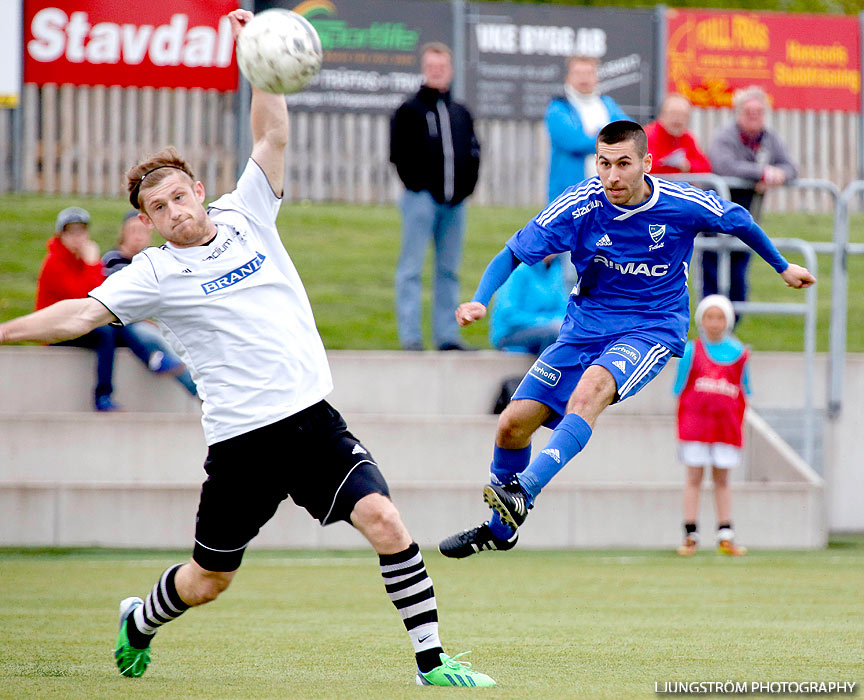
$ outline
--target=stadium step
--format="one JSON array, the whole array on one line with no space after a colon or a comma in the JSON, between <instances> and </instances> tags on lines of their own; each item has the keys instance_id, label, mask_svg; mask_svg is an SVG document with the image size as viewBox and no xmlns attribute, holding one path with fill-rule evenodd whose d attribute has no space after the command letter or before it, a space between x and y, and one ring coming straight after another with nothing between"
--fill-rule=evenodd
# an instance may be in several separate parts
<instances>
[{"instance_id":1,"label":"stadium step","mask_svg":"<svg viewBox=\"0 0 864 700\"><path fill-rule=\"evenodd\" d=\"M119 354L116 373L117 399L128 411L101 415L90 410L89 400L94 371L92 352L69 348L13 347L0 351L0 545L189 546L206 451L198 406L171 378L151 376L126 350ZM431 546L444 536L489 517L480 492L486 479L497 419L489 412L505 377L524 373L532 358L491 352L453 353L346 352L329 352L336 388L329 400L343 412L351 428L379 461L406 522L419 543ZM683 471L675 456L673 373L669 368L638 396L604 413L586 450L541 495L542 503L525 524L519 547L675 546L679 537ZM743 542L756 547L817 547L825 543L822 481L755 412L748 416L746 461L733 475L736 523ZM364 542L351 527L322 528L289 501L253 545L257 547L362 547ZM795 406L797 389L770 365L783 366L783 360L754 358L756 397L775 395L762 387L776 386L779 400ZM710 486L703 498L703 522L713 521ZM540 430L534 444L535 453L545 445L550 431Z\"/></svg>"}]
</instances>

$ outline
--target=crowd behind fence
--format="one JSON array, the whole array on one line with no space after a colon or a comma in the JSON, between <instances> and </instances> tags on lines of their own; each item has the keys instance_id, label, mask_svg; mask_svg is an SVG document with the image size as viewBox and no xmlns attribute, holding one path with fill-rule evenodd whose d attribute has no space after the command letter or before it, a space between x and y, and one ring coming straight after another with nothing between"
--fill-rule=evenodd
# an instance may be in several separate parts
<instances>
[{"instance_id":1,"label":"crowd behind fence","mask_svg":"<svg viewBox=\"0 0 864 700\"><path fill-rule=\"evenodd\" d=\"M0 110L0 191L11 191L118 196L124 194L123 172L141 155L171 143L184 153L213 192L231 189L240 153L234 94L205 90L25 85L20 113L20 187L14 182L15 128L11 112ZM389 160L389 121L387 115L292 112L291 142L287 159L286 197L290 200L333 201L367 204L394 204L401 188ZM482 205L538 206L545 203L549 150L548 136L543 121L478 120L477 129L482 147L481 177L472 202ZM779 110L772 115L771 124L788 147L791 159L799 165L801 178L829 179L841 189L857 178L859 115L851 113ZM833 212L833 202L825 193L810 191L796 194L782 188L766 196L768 211ZM694 109L692 131L706 149L716 128L734 119L729 109Z\"/></svg>"}]
</instances>

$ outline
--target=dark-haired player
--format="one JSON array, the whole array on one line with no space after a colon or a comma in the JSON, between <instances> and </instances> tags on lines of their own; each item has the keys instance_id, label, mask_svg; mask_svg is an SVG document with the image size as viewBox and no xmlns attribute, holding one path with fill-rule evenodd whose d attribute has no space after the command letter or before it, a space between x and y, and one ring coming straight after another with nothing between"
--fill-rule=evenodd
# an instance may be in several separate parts
<instances>
[{"instance_id":1,"label":"dark-haired player","mask_svg":"<svg viewBox=\"0 0 864 700\"><path fill-rule=\"evenodd\" d=\"M129 323L154 317L192 374L203 402L203 423L208 449L191 561L167 568L145 599L130 597L120 603L120 629L115 649L115 660L123 676L142 676L150 661L150 641L158 629L192 607L215 600L232 582L248 544L288 496L324 525L343 520L360 530L378 554L386 591L402 618L415 651L418 685L493 686L495 682L463 661L445 654L439 641L436 597L421 555L390 498L387 484L368 450L349 431L340 414L324 400L333 387L327 359L302 282L279 237L275 223L281 200L289 118L284 97L252 90L251 123L254 143L251 157L234 190L204 209L205 189L176 151L168 147L127 172L130 200L143 222L166 238L163 247L146 249L84 299L67 300L0 326L0 342L26 340L53 341L76 337L106 323ZM229 15L235 39L253 13L238 9Z\"/></svg>"},{"instance_id":2,"label":"dark-haired player","mask_svg":"<svg viewBox=\"0 0 864 700\"><path fill-rule=\"evenodd\" d=\"M578 277L558 340L542 354L527 373L499 420L491 468L491 483L484 488L484 499L494 511L491 520L444 539L438 547L445 556L463 558L483 550L506 550L516 545L517 531L541 490L588 443L596 417L609 405L634 395L656 376L671 356L680 356L685 346L689 323L688 269L697 232L708 231L734 234L761 255L779 273L788 286L804 289L816 281L806 269L786 261L744 208L691 186L650 177L651 158L644 129L632 121L615 121L604 127L597 136L596 161L598 175L569 188L512 237L487 267L472 301L462 304L455 314L463 327L483 317L493 294L519 263L534 264L550 254L569 252ZM546 448L531 461L531 437L542 424L555 429Z\"/></svg>"}]
</instances>

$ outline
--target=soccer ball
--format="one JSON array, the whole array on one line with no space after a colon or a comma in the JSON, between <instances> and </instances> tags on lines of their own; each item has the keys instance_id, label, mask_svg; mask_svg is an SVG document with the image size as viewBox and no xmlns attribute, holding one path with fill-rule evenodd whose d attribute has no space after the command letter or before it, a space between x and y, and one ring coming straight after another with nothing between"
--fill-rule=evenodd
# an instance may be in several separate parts
<instances>
[{"instance_id":1,"label":"soccer ball","mask_svg":"<svg viewBox=\"0 0 864 700\"><path fill-rule=\"evenodd\" d=\"M322 49L320 39L315 29L305 18L289 10L274 8L255 15L243 28L238 36L236 48L238 64L242 73L252 85L266 92L278 94L288 94L301 91L320 70L322 61Z\"/></svg>"}]
</instances>

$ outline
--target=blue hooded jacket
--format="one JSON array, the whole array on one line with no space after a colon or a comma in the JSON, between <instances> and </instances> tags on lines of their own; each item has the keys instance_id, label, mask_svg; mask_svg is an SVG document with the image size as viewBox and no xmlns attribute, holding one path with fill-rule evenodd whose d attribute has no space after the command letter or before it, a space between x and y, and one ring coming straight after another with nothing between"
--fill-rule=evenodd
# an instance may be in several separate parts
<instances>
[{"instance_id":1,"label":"blue hooded jacket","mask_svg":"<svg viewBox=\"0 0 864 700\"><path fill-rule=\"evenodd\" d=\"M565 188L580 182L586 178L584 163L586 157L595 153L596 135L585 134L578 112L565 96L561 96L553 99L547 107L545 119L551 143L549 183L548 193L550 202L556 198ZM600 97L609 114L609 121L625 120L630 119L615 102L612 98L604 95Z\"/></svg>"}]
</instances>

